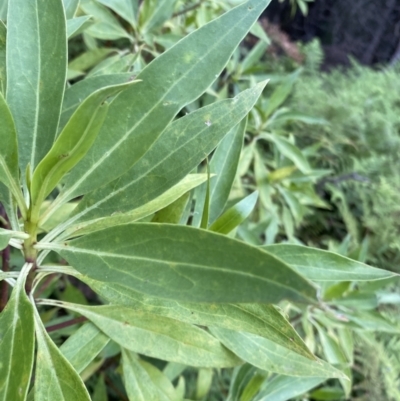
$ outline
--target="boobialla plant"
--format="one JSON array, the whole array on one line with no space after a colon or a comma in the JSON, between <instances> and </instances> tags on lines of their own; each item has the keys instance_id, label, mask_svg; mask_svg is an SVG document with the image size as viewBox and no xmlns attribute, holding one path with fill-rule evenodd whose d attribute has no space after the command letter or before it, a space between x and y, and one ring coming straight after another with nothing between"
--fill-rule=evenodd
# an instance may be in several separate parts
<instances>
[{"instance_id":1,"label":"boobialla plant","mask_svg":"<svg viewBox=\"0 0 400 401\"><path fill-rule=\"evenodd\" d=\"M224 68L232 53L268 4L270 0L248 0L184 38L149 64L134 78L125 74L89 78L67 87L67 32L64 6L72 7L76 3L57 0L13 0L8 3L7 25L1 24L1 43L5 43L5 57L0 57L1 88L0 103L0 200L7 214L0 232L0 250L12 246L20 250L26 263L11 272L4 264L0 273L2 297L13 287L6 306L0 315L0 400L71 401L90 401L90 395L79 375L112 339L120 348L126 392L130 400L171 400L154 378L163 373L141 359L140 355L197 367L216 368L237 366L246 362L261 369L290 376L346 379L346 375L313 355L287 320L274 305L284 300L305 305L322 306L317 294L318 281L370 280L391 277L391 273L372 268L339 256L298 246L280 245L257 248L226 235L241 221L241 210L255 204L256 194L236 208L224 210L234 176L225 174L224 166L236 170L248 114L263 91L264 81L230 99L219 101L183 116L180 111L207 90ZM73 276L91 287L106 304L91 306L38 297L38 289L45 278L53 274ZM49 306L82 315L87 321L59 347L51 339L42 320L43 314ZM207 188L200 227L190 227L182 216L190 212L189 192L204 182ZM212 159L213 174L194 174L195 168L217 147Z\"/></svg>"}]
</instances>

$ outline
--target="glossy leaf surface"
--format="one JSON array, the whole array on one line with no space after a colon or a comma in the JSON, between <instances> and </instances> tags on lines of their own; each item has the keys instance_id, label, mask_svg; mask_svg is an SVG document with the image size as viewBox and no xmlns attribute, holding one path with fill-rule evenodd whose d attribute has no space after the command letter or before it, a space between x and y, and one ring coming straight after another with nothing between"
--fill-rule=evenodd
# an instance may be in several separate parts
<instances>
[{"instance_id":1,"label":"glossy leaf surface","mask_svg":"<svg viewBox=\"0 0 400 401\"><path fill-rule=\"evenodd\" d=\"M255 302L276 303L284 299L311 302L315 296L314 287L288 266L270 254L262 250L212 232L181 226L162 224L142 224L138 223L118 226L103 230L63 243L45 244L46 248L56 251L81 273L97 280L118 283L144 293L177 300L199 302Z\"/></svg>"},{"instance_id":2,"label":"glossy leaf surface","mask_svg":"<svg viewBox=\"0 0 400 401\"><path fill-rule=\"evenodd\" d=\"M0 401L25 401L31 378L31 374L34 360L34 330L33 307L25 293L25 277L27 268L25 264L25 268L19 278L6 307L0 315Z\"/></svg>"},{"instance_id":3,"label":"glossy leaf surface","mask_svg":"<svg viewBox=\"0 0 400 401\"><path fill-rule=\"evenodd\" d=\"M66 43L66 26L62 0L33 0L29 2L25 0L14 0L9 3L8 18L7 47L7 100L14 119L18 134L21 170L24 172L28 163L33 170L41 159L51 147L56 135L65 83L67 58Z\"/></svg>"},{"instance_id":4,"label":"glossy leaf surface","mask_svg":"<svg viewBox=\"0 0 400 401\"><path fill-rule=\"evenodd\" d=\"M331 252L313 248L296 245L281 244L264 246L262 248L284 261L299 273L310 280L317 281L368 281L389 278L397 275L396 273L376 268L371 267L365 264Z\"/></svg>"}]
</instances>

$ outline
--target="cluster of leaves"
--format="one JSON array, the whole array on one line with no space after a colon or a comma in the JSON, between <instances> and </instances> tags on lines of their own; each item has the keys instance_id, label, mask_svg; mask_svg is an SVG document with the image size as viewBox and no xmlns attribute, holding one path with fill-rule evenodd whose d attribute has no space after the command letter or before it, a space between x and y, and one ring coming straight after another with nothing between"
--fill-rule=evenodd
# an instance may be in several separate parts
<instances>
[{"instance_id":1,"label":"cluster of leaves","mask_svg":"<svg viewBox=\"0 0 400 401\"><path fill-rule=\"evenodd\" d=\"M215 369L235 367L226 396L229 400L287 400L314 389L309 397L322 400L334 388L336 400L350 395L352 390L353 330L363 332L380 328L391 333L399 329L376 311L370 281L385 284L394 274L329 252L296 245L273 245L281 226L286 237L299 243L293 228L303 220L310 206L325 206L316 194L312 183L327 172L313 169L308 160L316 149L300 150L284 126L294 120L320 125L323 121L281 107L299 75L282 78L269 97L260 98L266 83L259 67L268 39L255 21L270 1L246 1L214 20L227 3L202 4L195 10L180 9L184 2L99 0L17 1L1 2L0 44L1 120L0 179L2 268L0 272L2 305L7 304L0 317L0 399L9 400L166 400L201 399L208 396ZM67 38L82 34L87 50L67 64ZM243 59L238 45L249 30L261 40ZM186 389L184 371L189 366L197 367L195 390ZM256 206L256 216L250 224L240 225ZM122 50L124 41L113 47L103 41L125 40L129 50ZM175 14L183 24L172 24L169 19ZM35 351L36 344L35 380L31 381ZM334 387L322 385L327 379L334 379ZM224 382L223 371L213 378ZM249 244L233 239L236 233ZM246 130L249 136L241 153ZM210 162L201 163L213 151ZM367 298L370 309L361 307Z\"/></svg>"}]
</instances>

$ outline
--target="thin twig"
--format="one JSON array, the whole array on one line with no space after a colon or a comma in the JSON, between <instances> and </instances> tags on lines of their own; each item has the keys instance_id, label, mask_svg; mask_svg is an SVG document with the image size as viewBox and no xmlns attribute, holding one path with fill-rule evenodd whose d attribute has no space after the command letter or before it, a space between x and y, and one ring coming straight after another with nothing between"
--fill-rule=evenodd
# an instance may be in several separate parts
<instances>
[{"instance_id":1,"label":"thin twig","mask_svg":"<svg viewBox=\"0 0 400 401\"><path fill-rule=\"evenodd\" d=\"M205 1L203 0L200 1L196 3L191 6L187 7L187 8L177 12L172 15L172 17L176 17L184 14L193 10L194 10L200 6Z\"/></svg>"},{"instance_id":2,"label":"thin twig","mask_svg":"<svg viewBox=\"0 0 400 401\"><path fill-rule=\"evenodd\" d=\"M87 318L83 316L77 318L75 318L65 322L60 323L50 326L46 327L46 330L48 333L63 329L64 328L72 326L76 324L81 323L87 320Z\"/></svg>"}]
</instances>

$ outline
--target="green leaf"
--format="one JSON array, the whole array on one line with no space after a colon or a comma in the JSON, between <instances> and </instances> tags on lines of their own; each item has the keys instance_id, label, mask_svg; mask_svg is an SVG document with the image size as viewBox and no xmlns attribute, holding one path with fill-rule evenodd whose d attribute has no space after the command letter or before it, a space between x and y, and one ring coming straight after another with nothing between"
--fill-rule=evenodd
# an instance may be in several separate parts
<instances>
[{"instance_id":1,"label":"green leaf","mask_svg":"<svg viewBox=\"0 0 400 401\"><path fill-rule=\"evenodd\" d=\"M108 112L109 104L105 101L109 97L114 96L133 83L126 83L120 85L102 88L91 95L79 106L65 127L48 153L41 161L35 170L32 178L31 193L33 208L39 207L46 197L56 186L63 176L75 166L85 155L94 142Z\"/></svg>"},{"instance_id":2,"label":"green leaf","mask_svg":"<svg viewBox=\"0 0 400 401\"><path fill-rule=\"evenodd\" d=\"M132 76L131 72L130 73L114 74L92 77L82 80L68 88L65 92L62 107L62 111L60 119L59 130L63 129L65 125L83 100L96 91L107 86L112 86L129 82Z\"/></svg>"},{"instance_id":3,"label":"green leaf","mask_svg":"<svg viewBox=\"0 0 400 401\"><path fill-rule=\"evenodd\" d=\"M69 401L73 400L80 401L91 401L85 386L78 374L57 347L48 335L43 325L37 312L35 313L35 324L37 343L37 355L34 394L34 401Z\"/></svg>"},{"instance_id":4,"label":"green leaf","mask_svg":"<svg viewBox=\"0 0 400 401\"><path fill-rule=\"evenodd\" d=\"M0 228L0 251L7 247L8 244L10 239L12 238L12 233L8 230Z\"/></svg>"},{"instance_id":5,"label":"green leaf","mask_svg":"<svg viewBox=\"0 0 400 401\"><path fill-rule=\"evenodd\" d=\"M127 213L119 213L116 210L115 214L108 217L96 219L88 222L79 223L68 228L67 233L68 236L77 236L100 230L105 228L133 222L148 216L170 204L177 200L186 193L204 182L208 177L204 174L189 174L180 182L153 200Z\"/></svg>"},{"instance_id":6,"label":"green leaf","mask_svg":"<svg viewBox=\"0 0 400 401\"><path fill-rule=\"evenodd\" d=\"M90 320L115 342L128 350L152 357L194 366L211 367L230 367L241 363L240 359L228 351L213 337L204 330L195 326L183 322L147 312L138 311L127 307L110 305L93 307L54 301L52 304L57 304L81 314Z\"/></svg>"},{"instance_id":7,"label":"green leaf","mask_svg":"<svg viewBox=\"0 0 400 401\"><path fill-rule=\"evenodd\" d=\"M260 137L272 142L276 145L279 151L286 157L294 163L299 170L305 174L311 172L311 168L306 157L303 154L300 149L286 139L276 134L261 134Z\"/></svg>"},{"instance_id":8,"label":"green leaf","mask_svg":"<svg viewBox=\"0 0 400 401\"><path fill-rule=\"evenodd\" d=\"M11 191L17 199L22 197L19 185L19 176L18 155L17 134L12 116L8 106L3 96L0 91L0 141L1 145L0 150L0 181L4 183ZM22 199L22 204L26 203Z\"/></svg>"},{"instance_id":9,"label":"green leaf","mask_svg":"<svg viewBox=\"0 0 400 401\"><path fill-rule=\"evenodd\" d=\"M91 77L99 75L108 75L122 73L127 73L132 67L133 69L133 64L138 57L138 52L137 54L127 53L122 53L107 58L94 67L87 75L87 77ZM134 75L130 74L130 80L133 80Z\"/></svg>"},{"instance_id":10,"label":"green leaf","mask_svg":"<svg viewBox=\"0 0 400 401\"><path fill-rule=\"evenodd\" d=\"M96 357L104 348L109 343L110 339L104 334L94 325L90 322L87 322L65 341L60 347L60 351L78 373L82 373L84 370Z\"/></svg>"},{"instance_id":11,"label":"green leaf","mask_svg":"<svg viewBox=\"0 0 400 401\"><path fill-rule=\"evenodd\" d=\"M295 377L280 375L278 375L265 383L264 387L253 401L287 401L300 396L324 382L326 378L312 377Z\"/></svg>"},{"instance_id":12,"label":"green leaf","mask_svg":"<svg viewBox=\"0 0 400 401\"><path fill-rule=\"evenodd\" d=\"M11 226L14 230L18 230L21 228L20 227L17 214L17 209L14 198L11 193L7 186L5 186L1 181L0 183L0 202L3 206L4 207L8 217L10 221Z\"/></svg>"},{"instance_id":13,"label":"green leaf","mask_svg":"<svg viewBox=\"0 0 400 401\"><path fill-rule=\"evenodd\" d=\"M52 146L57 130L65 84L67 57L66 26L63 7L61 0L32 0L28 6L26 0L14 0L9 3L8 18L7 47L7 100L14 119L17 130L19 143L19 161L21 169L24 172L28 163L33 170L42 158Z\"/></svg>"},{"instance_id":14,"label":"green leaf","mask_svg":"<svg viewBox=\"0 0 400 401\"><path fill-rule=\"evenodd\" d=\"M33 307L25 293L25 279L27 274L32 266L25 264L22 270L6 307L0 315L0 401L25 401L29 386L34 359L34 330Z\"/></svg>"},{"instance_id":15,"label":"green leaf","mask_svg":"<svg viewBox=\"0 0 400 401\"><path fill-rule=\"evenodd\" d=\"M177 300L201 302L255 302L276 303L284 299L309 302L315 299L315 289L311 284L278 259L263 250L209 231L200 230L184 226L139 223L122 225L99 231L67 242L46 244L37 247L56 251L80 272L94 279L122 284L140 292Z\"/></svg>"},{"instance_id":16,"label":"green leaf","mask_svg":"<svg viewBox=\"0 0 400 401\"><path fill-rule=\"evenodd\" d=\"M134 28L137 24L136 19L137 17L139 4L138 0L98 0L98 2L108 7L131 24Z\"/></svg>"},{"instance_id":17,"label":"green leaf","mask_svg":"<svg viewBox=\"0 0 400 401\"><path fill-rule=\"evenodd\" d=\"M160 210L155 214L151 221L157 223L162 223L179 224L186 209L189 206L188 203L190 200L190 192L187 192L171 204Z\"/></svg>"},{"instance_id":18,"label":"green leaf","mask_svg":"<svg viewBox=\"0 0 400 401\"><path fill-rule=\"evenodd\" d=\"M199 369L198 374L196 386L196 400L200 400L207 396L210 390L212 384L213 374L213 370L211 369Z\"/></svg>"},{"instance_id":19,"label":"green leaf","mask_svg":"<svg viewBox=\"0 0 400 401\"><path fill-rule=\"evenodd\" d=\"M187 36L144 68L137 78L143 81L140 85L122 93L113 103L98 140L87 155L69 175L63 197L69 199L86 193L114 179L124 173L144 155L166 127L180 110L203 93L222 71L234 50L266 6L271 0L249 0L220 17ZM132 152L125 152L128 147Z\"/></svg>"},{"instance_id":20,"label":"green leaf","mask_svg":"<svg viewBox=\"0 0 400 401\"><path fill-rule=\"evenodd\" d=\"M104 373L99 375L96 385L94 389L92 397L92 401L108 401L107 388L107 387L104 380Z\"/></svg>"},{"instance_id":21,"label":"green leaf","mask_svg":"<svg viewBox=\"0 0 400 401\"><path fill-rule=\"evenodd\" d=\"M142 3L139 20L140 22L140 30L142 34L149 32L159 27L172 16L174 9L177 0L148 0Z\"/></svg>"},{"instance_id":22,"label":"green leaf","mask_svg":"<svg viewBox=\"0 0 400 401\"><path fill-rule=\"evenodd\" d=\"M224 234L228 234L238 226L250 215L254 208L258 198L258 193L259 192L255 191L230 208L209 227L210 231L218 232Z\"/></svg>"},{"instance_id":23,"label":"green leaf","mask_svg":"<svg viewBox=\"0 0 400 401\"><path fill-rule=\"evenodd\" d=\"M83 31L94 23L94 22L91 17L92 16L80 16L82 17L78 17L71 19L67 20L67 38L70 39L78 35L83 32Z\"/></svg>"},{"instance_id":24,"label":"green leaf","mask_svg":"<svg viewBox=\"0 0 400 401\"><path fill-rule=\"evenodd\" d=\"M90 279L86 276L78 275L77 277L88 285L103 298L115 305L124 305L136 310L176 319L184 322L201 326L215 326L240 331L246 331L264 337L308 358L314 358L300 337L289 323L277 310L274 306L262 304L228 304L206 303L194 303L173 301L149 296L133 291L127 287L119 284L102 282Z\"/></svg>"},{"instance_id":25,"label":"green leaf","mask_svg":"<svg viewBox=\"0 0 400 401\"><path fill-rule=\"evenodd\" d=\"M290 376L307 377L342 378L346 379L345 375L322 360L311 360L297 354L284 348L279 345L261 337L249 333L232 331L226 329L213 327L210 330L225 346L247 362L261 369Z\"/></svg>"},{"instance_id":26,"label":"green leaf","mask_svg":"<svg viewBox=\"0 0 400 401\"><path fill-rule=\"evenodd\" d=\"M230 193L235 178L240 156L247 124L247 119L244 119L226 135L217 148L210 163L210 172L218 175L211 181L211 193L210 210L209 223L212 224L220 215L224 209Z\"/></svg>"},{"instance_id":27,"label":"green leaf","mask_svg":"<svg viewBox=\"0 0 400 401\"><path fill-rule=\"evenodd\" d=\"M63 0L64 10L65 8L65 14L67 19L71 19L75 17L75 14L78 8L79 4L79 0Z\"/></svg>"},{"instance_id":28,"label":"green leaf","mask_svg":"<svg viewBox=\"0 0 400 401\"><path fill-rule=\"evenodd\" d=\"M122 350L123 362L123 370L125 387L130 400L139 401L171 401L171 399L165 394L153 382L147 372L140 363L137 356L133 352L126 350Z\"/></svg>"},{"instance_id":29,"label":"green leaf","mask_svg":"<svg viewBox=\"0 0 400 401\"><path fill-rule=\"evenodd\" d=\"M272 94L268 101L267 106L263 114L264 119L267 120L270 116L277 108L283 104L283 103L288 97L292 91L293 86L299 76L300 70L297 70L286 78L285 82L276 89Z\"/></svg>"},{"instance_id":30,"label":"green leaf","mask_svg":"<svg viewBox=\"0 0 400 401\"><path fill-rule=\"evenodd\" d=\"M200 228L205 229L209 228L208 227L209 216L210 200L210 170L209 165L207 159L207 174L208 178L206 183L205 196L202 211L202 215L200 224Z\"/></svg>"},{"instance_id":31,"label":"green leaf","mask_svg":"<svg viewBox=\"0 0 400 401\"><path fill-rule=\"evenodd\" d=\"M284 261L300 274L310 280L317 281L367 281L383 279L397 276L396 273L376 268L371 267L365 264L334 253L314 248L296 245L281 244L264 246L262 248Z\"/></svg>"},{"instance_id":32,"label":"green leaf","mask_svg":"<svg viewBox=\"0 0 400 401\"><path fill-rule=\"evenodd\" d=\"M0 91L4 96L6 92L6 42L7 30L3 22L0 19ZM0 16L1 18L1 13Z\"/></svg>"},{"instance_id":33,"label":"green leaf","mask_svg":"<svg viewBox=\"0 0 400 401\"><path fill-rule=\"evenodd\" d=\"M8 0L1 0L0 3L0 20L5 21L6 21L7 17L8 4Z\"/></svg>"},{"instance_id":34,"label":"green leaf","mask_svg":"<svg viewBox=\"0 0 400 401\"><path fill-rule=\"evenodd\" d=\"M111 215L116 212L126 212L137 208L151 201L173 186L201 162L207 154L211 152L226 133L240 121L251 109L264 88L265 83L261 83L255 87L243 92L233 99L224 100L210 105L179 119L170 125L145 156L129 171L118 179L89 194L83 199L66 225L78 222L88 221ZM143 84L142 81L137 87Z\"/></svg>"},{"instance_id":35,"label":"green leaf","mask_svg":"<svg viewBox=\"0 0 400 401\"><path fill-rule=\"evenodd\" d=\"M116 49L110 48L94 48L80 55L73 60L68 64L68 69L76 71L84 74L83 72L92 67L96 65L110 54L116 52ZM69 79L73 79L70 76Z\"/></svg>"}]
</instances>

